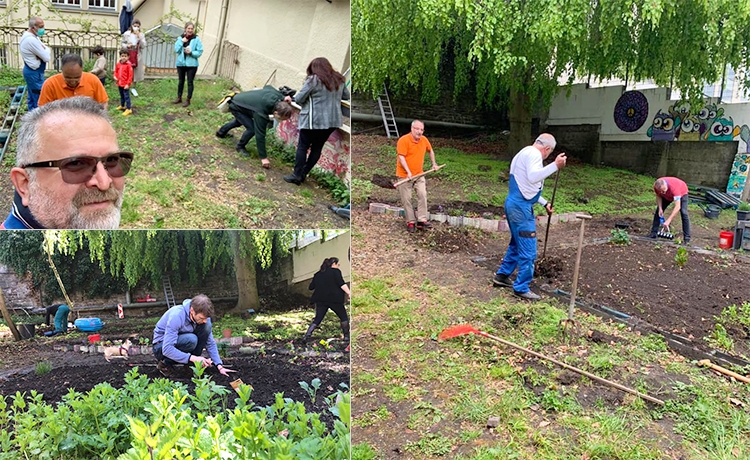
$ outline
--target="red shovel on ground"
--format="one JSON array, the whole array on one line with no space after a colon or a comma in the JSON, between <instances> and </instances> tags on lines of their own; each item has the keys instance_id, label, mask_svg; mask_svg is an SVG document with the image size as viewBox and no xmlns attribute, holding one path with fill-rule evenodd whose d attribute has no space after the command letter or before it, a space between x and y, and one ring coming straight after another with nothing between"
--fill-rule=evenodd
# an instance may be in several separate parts
<instances>
[{"instance_id":1,"label":"red shovel on ground","mask_svg":"<svg viewBox=\"0 0 750 460\"><path fill-rule=\"evenodd\" d=\"M551 362L559 366L585 376L596 381L637 396L643 399L659 405L664 405L663 401L611 381L602 378L583 370L569 365L542 354L518 345L474 328L468 324L463 324L450 327L441 332L438 336L439 341L457 337L468 334L473 334L485 337L524 352L531 355Z\"/></svg>"}]
</instances>

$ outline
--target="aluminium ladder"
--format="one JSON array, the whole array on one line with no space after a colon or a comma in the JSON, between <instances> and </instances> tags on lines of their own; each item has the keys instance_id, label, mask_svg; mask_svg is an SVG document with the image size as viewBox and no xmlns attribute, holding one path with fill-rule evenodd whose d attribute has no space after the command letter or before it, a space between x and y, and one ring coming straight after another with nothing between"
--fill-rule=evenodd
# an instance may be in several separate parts
<instances>
[{"instance_id":1,"label":"aluminium ladder","mask_svg":"<svg viewBox=\"0 0 750 460\"><path fill-rule=\"evenodd\" d=\"M383 88L383 92L378 97L378 103L386 132L387 138L398 138L399 134L387 89L387 87L384 83Z\"/></svg>"},{"instance_id":2,"label":"aluminium ladder","mask_svg":"<svg viewBox=\"0 0 750 460\"><path fill-rule=\"evenodd\" d=\"M162 279L165 298L167 305L167 309L168 309L176 305L172 288L169 276L163 274Z\"/></svg>"},{"instance_id":3,"label":"aluminium ladder","mask_svg":"<svg viewBox=\"0 0 750 460\"><path fill-rule=\"evenodd\" d=\"M19 115L19 111L22 99L26 92L26 86L18 86L14 88L5 88L13 92L11 98L10 105L0 127L0 162L1 162L9 144L16 121Z\"/></svg>"}]
</instances>

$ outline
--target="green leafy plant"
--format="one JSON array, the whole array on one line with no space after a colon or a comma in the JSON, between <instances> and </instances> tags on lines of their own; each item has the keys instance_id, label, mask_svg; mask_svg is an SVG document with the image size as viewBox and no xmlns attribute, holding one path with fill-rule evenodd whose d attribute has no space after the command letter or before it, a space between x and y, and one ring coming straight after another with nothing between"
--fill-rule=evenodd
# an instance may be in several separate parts
<instances>
[{"instance_id":1,"label":"green leafy plant","mask_svg":"<svg viewBox=\"0 0 750 460\"><path fill-rule=\"evenodd\" d=\"M48 362L44 361L46 362L38 362L35 367L35 374L38 375L43 375L49 373L52 369L52 365Z\"/></svg>"},{"instance_id":2,"label":"green leafy plant","mask_svg":"<svg viewBox=\"0 0 750 460\"><path fill-rule=\"evenodd\" d=\"M310 384L304 381L298 382L301 387L308 393L312 402L315 403L317 392L321 386L321 380L318 378L314 378Z\"/></svg>"},{"instance_id":3,"label":"green leafy plant","mask_svg":"<svg viewBox=\"0 0 750 460\"><path fill-rule=\"evenodd\" d=\"M750 203L743 201L738 206L737 210L742 211L750 211Z\"/></svg>"},{"instance_id":4,"label":"green leafy plant","mask_svg":"<svg viewBox=\"0 0 750 460\"><path fill-rule=\"evenodd\" d=\"M716 323L714 329L709 336L705 337L705 340L711 344L711 345L724 350L731 351L734 347L733 341L727 332L726 328L720 323Z\"/></svg>"},{"instance_id":5,"label":"green leafy plant","mask_svg":"<svg viewBox=\"0 0 750 460\"><path fill-rule=\"evenodd\" d=\"M630 245L631 241L629 235L627 231L623 229L612 229L610 232L611 236L609 241L614 244L621 245Z\"/></svg>"},{"instance_id":6,"label":"green leafy plant","mask_svg":"<svg viewBox=\"0 0 750 460\"><path fill-rule=\"evenodd\" d=\"M688 261L688 251L684 247L680 247L677 251L674 258L675 264L678 268L682 268Z\"/></svg>"}]
</instances>

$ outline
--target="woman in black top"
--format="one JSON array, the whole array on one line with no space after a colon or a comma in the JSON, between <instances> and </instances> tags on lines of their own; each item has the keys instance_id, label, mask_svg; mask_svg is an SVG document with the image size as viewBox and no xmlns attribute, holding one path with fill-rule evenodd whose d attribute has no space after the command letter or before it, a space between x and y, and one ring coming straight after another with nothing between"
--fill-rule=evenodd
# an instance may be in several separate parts
<instances>
[{"instance_id":1,"label":"woman in black top","mask_svg":"<svg viewBox=\"0 0 750 460\"><path fill-rule=\"evenodd\" d=\"M314 291L311 302L316 304L316 315L308 329L304 337L305 341L309 340L314 329L320 325L326 314L329 309L333 310L339 317L345 341L349 342L349 319L346 312L345 306L346 296L350 296L350 291L347 285L344 281L338 263L338 258L332 257L324 260L319 271L314 276L310 284L309 289Z\"/></svg>"}]
</instances>

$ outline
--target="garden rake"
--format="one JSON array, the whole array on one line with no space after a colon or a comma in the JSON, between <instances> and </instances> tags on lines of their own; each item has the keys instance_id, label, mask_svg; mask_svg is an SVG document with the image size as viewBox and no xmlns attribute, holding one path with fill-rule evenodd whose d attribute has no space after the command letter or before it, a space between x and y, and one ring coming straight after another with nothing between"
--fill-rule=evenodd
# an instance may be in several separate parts
<instances>
[{"instance_id":1,"label":"garden rake","mask_svg":"<svg viewBox=\"0 0 750 460\"><path fill-rule=\"evenodd\" d=\"M559 325L561 328L561 334L564 341L567 333L569 341L572 341L573 337L580 337L580 332L579 323L574 318L574 310L579 272L585 227L585 222L593 217L589 215L579 214L575 218L581 220L577 253L574 271L572 289L571 288L570 300L567 318L560 320ZM567 331L569 327L571 331Z\"/></svg>"},{"instance_id":2,"label":"garden rake","mask_svg":"<svg viewBox=\"0 0 750 460\"><path fill-rule=\"evenodd\" d=\"M450 327L441 332L438 336L439 341L457 337L468 334L475 334L498 342L538 358L549 361L561 367L585 376L593 380L634 395L647 401L660 405L664 405L663 401L619 384L605 379L578 368L574 367L550 357L526 348L498 337L476 329L468 324L463 324Z\"/></svg>"}]
</instances>

